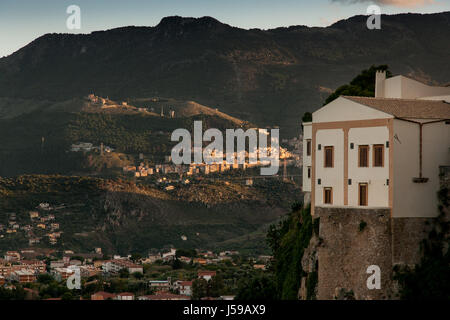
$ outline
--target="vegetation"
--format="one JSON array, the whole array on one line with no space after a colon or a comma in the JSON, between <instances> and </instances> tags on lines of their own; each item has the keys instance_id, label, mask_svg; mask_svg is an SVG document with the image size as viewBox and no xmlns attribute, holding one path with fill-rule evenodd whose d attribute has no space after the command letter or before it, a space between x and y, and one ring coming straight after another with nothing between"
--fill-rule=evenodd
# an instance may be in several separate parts
<instances>
[{"instance_id":1,"label":"vegetation","mask_svg":"<svg viewBox=\"0 0 450 320\"><path fill-rule=\"evenodd\" d=\"M341 86L332 93L325 101L324 105L330 103L341 95L356 96L375 97L375 75L377 70L386 71L386 76L391 77L392 75L387 65L382 65L376 66L372 65L369 69L364 70L351 81L350 84L346 84Z\"/></svg>"},{"instance_id":2,"label":"vegetation","mask_svg":"<svg viewBox=\"0 0 450 320\"><path fill-rule=\"evenodd\" d=\"M169 244L188 251L177 253L193 257L194 252L189 252L189 248L196 248L234 250L263 254L268 252L267 244L262 241L268 225L277 220L280 214L289 210L284 206L288 200L299 195L295 185L272 181L265 183L258 182L251 188L244 185L242 180L230 180L228 184L205 180L194 180L187 186L176 184L177 189L173 192L166 192L154 183L139 183L118 179L106 179L87 177L51 175L27 175L14 178L0 178L0 212L16 214L18 224L22 226L31 225L29 211L37 211L36 207L41 203L48 203L59 208L40 214L54 214L62 232L61 239L54 245L49 244L45 235L49 231L33 228L34 236L43 238L35 247L50 247L60 250L73 250L77 252L91 252L94 247L102 247L105 253L127 254L132 253L147 254L150 248L163 248ZM17 233L5 234L0 243L0 250L13 250L29 246L26 233L20 229ZM8 225L9 214L2 214L0 218L0 224ZM182 239L183 234L188 240Z\"/></svg>"},{"instance_id":3,"label":"vegetation","mask_svg":"<svg viewBox=\"0 0 450 320\"><path fill-rule=\"evenodd\" d=\"M271 225L267 236L269 245L272 249L274 260L272 266L276 281L276 286L277 298L285 300L293 300L298 299L298 293L302 276L307 275L302 269L301 262L305 248L308 246L313 233L313 223L310 211L310 207L303 208L301 204L294 204L293 209L286 219L282 221L277 225ZM312 275L309 285L311 287L316 282Z\"/></svg>"},{"instance_id":4,"label":"vegetation","mask_svg":"<svg viewBox=\"0 0 450 320\"><path fill-rule=\"evenodd\" d=\"M438 192L438 197L440 202L439 209L440 213L434 226L429 235L428 239L424 240L422 247L423 251L423 256L420 262L414 268L404 267L398 267L394 268L394 279L399 281L400 287L400 298L410 300L450 300L450 274L449 270L450 260L450 222L448 218L449 210L449 189L444 187Z\"/></svg>"},{"instance_id":5,"label":"vegetation","mask_svg":"<svg viewBox=\"0 0 450 320\"><path fill-rule=\"evenodd\" d=\"M359 225L359 231L362 232L366 227L367 226L367 222L366 222L363 220L362 219Z\"/></svg>"},{"instance_id":6,"label":"vegetation","mask_svg":"<svg viewBox=\"0 0 450 320\"><path fill-rule=\"evenodd\" d=\"M235 298L237 300L245 301L250 300L273 300L277 299L277 288L274 275L271 273L257 273L248 278L244 279L239 285L238 292Z\"/></svg>"}]
</instances>

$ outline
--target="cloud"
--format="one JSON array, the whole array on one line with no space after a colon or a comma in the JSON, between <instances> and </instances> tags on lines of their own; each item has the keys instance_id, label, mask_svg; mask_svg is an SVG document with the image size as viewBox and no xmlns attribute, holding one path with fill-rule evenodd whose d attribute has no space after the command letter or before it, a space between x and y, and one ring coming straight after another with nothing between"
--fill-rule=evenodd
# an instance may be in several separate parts
<instances>
[{"instance_id":1,"label":"cloud","mask_svg":"<svg viewBox=\"0 0 450 320\"><path fill-rule=\"evenodd\" d=\"M346 4L365 3L369 3L369 2L380 5L387 5L401 7L414 7L423 6L435 3L435 0L330 0L333 2L337 2Z\"/></svg>"}]
</instances>

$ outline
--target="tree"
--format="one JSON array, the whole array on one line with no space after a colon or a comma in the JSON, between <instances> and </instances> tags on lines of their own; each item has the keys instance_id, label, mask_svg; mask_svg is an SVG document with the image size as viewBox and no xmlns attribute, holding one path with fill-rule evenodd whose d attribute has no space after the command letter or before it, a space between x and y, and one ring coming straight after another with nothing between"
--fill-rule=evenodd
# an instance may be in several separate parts
<instances>
[{"instance_id":1,"label":"tree","mask_svg":"<svg viewBox=\"0 0 450 320\"><path fill-rule=\"evenodd\" d=\"M140 272L134 272L132 275L133 277L137 279L141 279L143 278L143 274Z\"/></svg>"},{"instance_id":2,"label":"tree","mask_svg":"<svg viewBox=\"0 0 450 320\"><path fill-rule=\"evenodd\" d=\"M394 279L399 281L400 289L400 298L410 300L450 300L450 274L449 270L450 260L450 222L448 218L450 193L448 187L442 187L438 193L439 204L438 208L440 213L436 220L432 229L429 234L428 239L423 241L423 256L420 262L412 268L396 266L394 270Z\"/></svg>"},{"instance_id":3,"label":"tree","mask_svg":"<svg viewBox=\"0 0 450 320\"><path fill-rule=\"evenodd\" d=\"M74 297L71 292L66 292L61 296L61 300L67 301L70 300L74 300Z\"/></svg>"},{"instance_id":4,"label":"tree","mask_svg":"<svg viewBox=\"0 0 450 320\"><path fill-rule=\"evenodd\" d=\"M173 270L177 270L182 268L183 267L183 263L177 258L176 258L172 261L171 265Z\"/></svg>"},{"instance_id":5,"label":"tree","mask_svg":"<svg viewBox=\"0 0 450 320\"><path fill-rule=\"evenodd\" d=\"M207 291L207 296L214 297L218 297L222 294L225 287L223 279L221 275L216 275L208 282Z\"/></svg>"},{"instance_id":6,"label":"tree","mask_svg":"<svg viewBox=\"0 0 450 320\"><path fill-rule=\"evenodd\" d=\"M376 66L372 65L369 69L364 70L358 75L348 84L341 86L332 93L326 100L324 105L331 102L337 98L342 95L356 96L360 96L373 97L375 94L375 77L376 71L386 71L386 76L391 77L392 75L387 65L382 65Z\"/></svg>"},{"instance_id":7,"label":"tree","mask_svg":"<svg viewBox=\"0 0 450 320\"><path fill-rule=\"evenodd\" d=\"M193 281L192 288L192 296L193 300L199 300L203 297L207 296L207 290L208 284L206 280L202 278L201 279L197 279Z\"/></svg>"},{"instance_id":8,"label":"tree","mask_svg":"<svg viewBox=\"0 0 450 320\"><path fill-rule=\"evenodd\" d=\"M313 233L313 224L310 212L310 207L300 208L299 204L293 204L293 210L288 217L277 225L270 227L267 236L267 241L272 250L274 259L271 267L274 271L276 284L276 293L278 298L288 300L296 300L301 281L304 272L301 265L304 250L308 245Z\"/></svg>"},{"instance_id":9,"label":"tree","mask_svg":"<svg viewBox=\"0 0 450 320\"><path fill-rule=\"evenodd\" d=\"M39 276L38 274L37 280L38 282L44 284L48 284L55 280L54 279L50 274L40 274Z\"/></svg>"},{"instance_id":10,"label":"tree","mask_svg":"<svg viewBox=\"0 0 450 320\"><path fill-rule=\"evenodd\" d=\"M238 292L236 296L236 300L273 300L277 298L276 291L276 283L273 275L269 274L255 274L248 278L241 280L238 285Z\"/></svg>"},{"instance_id":11,"label":"tree","mask_svg":"<svg viewBox=\"0 0 450 320\"><path fill-rule=\"evenodd\" d=\"M302 122L311 122L312 120L312 113L310 112L305 112L302 118Z\"/></svg>"},{"instance_id":12,"label":"tree","mask_svg":"<svg viewBox=\"0 0 450 320\"><path fill-rule=\"evenodd\" d=\"M193 258L197 256L197 253L195 249L177 249L176 252L176 257L178 258L182 256L189 257Z\"/></svg>"},{"instance_id":13,"label":"tree","mask_svg":"<svg viewBox=\"0 0 450 320\"><path fill-rule=\"evenodd\" d=\"M142 259L142 255L138 253L132 253L130 259L131 260L134 262L138 261Z\"/></svg>"},{"instance_id":14,"label":"tree","mask_svg":"<svg viewBox=\"0 0 450 320\"><path fill-rule=\"evenodd\" d=\"M130 274L128 269L124 268L120 270L119 273L119 277L122 278L129 278Z\"/></svg>"}]
</instances>

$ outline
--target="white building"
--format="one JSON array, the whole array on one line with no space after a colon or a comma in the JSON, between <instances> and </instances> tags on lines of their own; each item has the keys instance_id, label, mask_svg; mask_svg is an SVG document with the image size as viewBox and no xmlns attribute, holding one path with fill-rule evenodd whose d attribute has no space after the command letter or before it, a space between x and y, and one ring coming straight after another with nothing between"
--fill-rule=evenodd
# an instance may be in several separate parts
<instances>
[{"instance_id":1,"label":"white building","mask_svg":"<svg viewBox=\"0 0 450 320\"><path fill-rule=\"evenodd\" d=\"M437 200L436 193L439 188L439 166L450 166L450 87L432 87L402 76L398 76L386 79L384 72L378 72L376 78L376 98L342 96L314 112L312 123L303 123L303 190L306 194L304 202L309 202L309 196L313 215L316 207L388 208L392 217L436 217Z\"/></svg>"},{"instance_id":2,"label":"white building","mask_svg":"<svg viewBox=\"0 0 450 320\"><path fill-rule=\"evenodd\" d=\"M180 281L179 284L179 289L180 295L189 296L193 295L192 294L192 287L193 281Z\"/></svg>"},{"instance_id":3,"label":"white building","mask_svg":"<svg viewBox=\"0 0 450 320\"><path fill-rule=\"evenodd\" d=\"M137 273L135 272L142 273L143 273L143 267L132 262L128 260L122 259L113 259L115 260L106 261L102 264L102 268L103 272L108 273L116 274L120 272L120 270L125 269L127 269L130 274Z\"/></svg>"}]
</instances>

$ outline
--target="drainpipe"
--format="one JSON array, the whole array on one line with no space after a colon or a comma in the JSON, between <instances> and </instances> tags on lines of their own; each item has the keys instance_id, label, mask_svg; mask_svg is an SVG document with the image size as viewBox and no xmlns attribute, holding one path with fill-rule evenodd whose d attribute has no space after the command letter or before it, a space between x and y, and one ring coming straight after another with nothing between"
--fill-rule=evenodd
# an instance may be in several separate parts
<instances>
[{"instance_id":1,"label":"drainpipe","mask_svg":"<svg viewBox=\"0 0 450 320\"><path fill-rule=\"evenodd\" d=\"M397 119L416 124L420 125L419 126L419 177L417 177L413 178L413 182L416 183L425 183L429 181L429 178L427 178L423 177L423 126L429 124L431 124L441 122L446 120L438 120L426 122L420 122L402 118L397 118Z\"/></svg>"}]
</instances>

